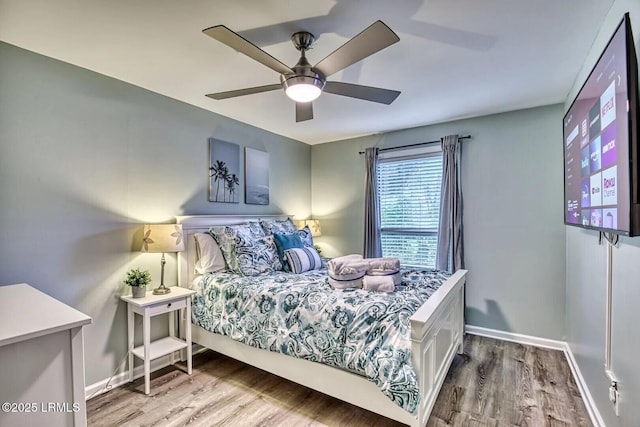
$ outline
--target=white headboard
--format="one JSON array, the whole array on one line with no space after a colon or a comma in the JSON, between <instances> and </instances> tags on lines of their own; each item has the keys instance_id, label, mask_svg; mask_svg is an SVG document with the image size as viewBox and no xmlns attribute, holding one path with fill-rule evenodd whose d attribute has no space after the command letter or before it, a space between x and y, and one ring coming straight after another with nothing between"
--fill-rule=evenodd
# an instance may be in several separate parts
<instances>
[{"instance_id":1,"label":"white headboard","mask_svg":"<svg viewBox=\"0 0 640 427\"><path fill-rule=\"evenodd\" d=\"M241 224L262 219L283 220L288 217L293 219L293 215L192 215L190 216L176 216L176 222L182 225L185 244L185 251L178 253L178 280L179 286L186 287L190 287L192 282L195 277L195 264L197 260L196 246L194 233L206 233L212 226L235 225Z\"/></svg>"}]
</instances>

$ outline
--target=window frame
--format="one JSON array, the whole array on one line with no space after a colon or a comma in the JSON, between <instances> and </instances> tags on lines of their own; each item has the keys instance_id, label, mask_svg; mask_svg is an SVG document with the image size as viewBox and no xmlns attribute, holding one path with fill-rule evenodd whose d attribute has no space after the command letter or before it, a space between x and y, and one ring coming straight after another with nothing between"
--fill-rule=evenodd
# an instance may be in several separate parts
<instances>
[{"instance_id":1,"label":"window frame","mask_svg":"<svg viewBox=\"0 0 640 427\"><path fill-rule=\"evenodd\" d=\"M417 148L399 149L382 153L378 155L378 164L376 165L377 179L377 188L376 195L380 209L380 238L382 239L384 234L395 234L407 236L436 237L434 248L437 250L439 236L438 231L440 220L440 209L438 209L438 215L435 229L423 229L411 227L383 227L382 222L382 211L380 189L380 166L385 163L407 161L431 157L443 157L443 152L439 143L433 143ZM410 267L425 268L436 268L434 259L434 265L421 265L403 264ZM441 189L442 182L440 179L439 188L440 192L439 199L439 203L441 203ZM383 254L383 256L397 256L397 254ZM442 170L440 175L442 178Z\"/></svg>"}]
</instances>

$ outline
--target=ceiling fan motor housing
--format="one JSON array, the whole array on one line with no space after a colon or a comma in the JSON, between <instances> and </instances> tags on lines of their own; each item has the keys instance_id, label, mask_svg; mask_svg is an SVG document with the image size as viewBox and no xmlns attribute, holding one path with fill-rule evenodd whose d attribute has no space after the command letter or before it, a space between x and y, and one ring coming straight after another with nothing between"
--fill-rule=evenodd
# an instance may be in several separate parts
<instances>
[{"instance_id":1,"label":"ceiling fan motor housing","mask_svg":"<svg viewBox=\"0 0 640 427\"><path fill-rule=\"evenodd\" d=\"M280 74L280 80L286 94L299 102L308 102L316 98L322 91L326 83L326 77L321 73L315 70L308 61L305 56L305 51L315 38L308 32L299 32L292 35L292 40L301 53L301 57L297 63L292 69L294 74ZM304 94L302 99L296 99L296 95L292 95L292 87L304 85L307 89L306 90L316 94L308 96L312 99L304 100Z\"/></svg>"},{"instance_id":2,"label":"ceiling fan motor housing","mask_svg":"<svg viewBox=\"0 0 640 427\"><path fill-rule=\"evenodd\" d=\"M298 51L305 51L309 49L312 44L315 40L314 35L308 32L303 31L294 33L291 37L291 40Z\"/></svg>"},{"instance_id":3,"label":"ceiling fan motor housing","mask_svg":"<svg viewBox=\"0 0 640 427\"><path fill-rule=\"evenodd\" d=\"M297 84L310 84L315 86L322 90L326 82L325 76L314 70L304 56L302 56L296 65L292 69L295 74L281 74L280 79L285 89L289 86Z\"/></svg>"}]
</instances>

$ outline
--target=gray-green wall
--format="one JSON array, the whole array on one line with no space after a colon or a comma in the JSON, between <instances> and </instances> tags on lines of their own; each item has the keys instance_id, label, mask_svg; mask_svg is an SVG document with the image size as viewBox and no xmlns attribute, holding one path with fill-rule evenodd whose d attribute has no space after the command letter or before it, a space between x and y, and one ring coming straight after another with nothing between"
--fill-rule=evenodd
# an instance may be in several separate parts
<instances>
[{"instance_id":1,"label":"gray-green wall","mask_svg":"<svg viewBox=\"0 0 640 427\"><path fill-rule=\"evenodd\" d=\"M598 233L566 227L567 263L567 288L566 292L567 308L567 340L589 390L606 426L638 426L640 421L640 365L637 358L640 353L640 311L637 307L640 303L640 237L632 238L621 237L619 245L613 249L612 278L613 282L612 319L612 369L619 382L620 398L619 418L615 414L608 398L609 383L604 371L605 349L606 258L606 246L598 244ZM636 48L640 48L640 2L636 0L617 0L606 17L582 70L569 94L565 107L567 109L610 38L625 12L630 12Z\"/></svg>"},{"instance_id":2,"label":"gray-green wall","mask_svg":"<svg viewBox=\"0 0 640 427\"><path fill-rule=\"evenodd\" d=\"M463 178L466 262L470 271L467 292L467 322L472 325L548 338L567 339L595 403L607 426L631 426L640 418L640 372L636 355L640 353L640 336L636 327L640 322L640 238L624 239L614 250L613 369L621 383L620 417L616 417L608 400L604 363L605 248L597 244L597 234L562 225L562 181L561 118L625 11L631 11L636 46L640 46L640 4L635 0L616 0L564 106L544 107L440 124L310 147L109 78L0 43L0 284L26 282L92 316L94 323L85 330L87 385L106 379L124 356L126 344L125 307L118 299L126 269L138 266L149 268L157 279L160 269L156 254L141 254L136 250L142 223L171 221L175 214L288 213L321 217L324 235L317 239L328 257L362 250L364 168L359 151L371 145L386 147L436 139L450 133L471 134L473 139L463 142ZM209 136L268 151L271 155L271 205L267 207L206 202L207 145ZM166 276L175 281L175 257L169 256Z\"/></svg>"},{"instance_id":3,"label":"gray-green wall","mask_svg":"<svg viewBox=\"0 0 640 427\"><path fill-rule=\"evenodd\" d=\"M85 329L86 384L90 385L109 377L126 352L126 307L117 297L123 290L122 280L127 270L133 267L149 268L157 282L160 268L159 254L141 254L139 248L142 224L148 222L172 222L174 216L183 214L284 213L306 216L310 209L310 146L275 135L107 77L5 44L0 42L0 285L25 282L91 316L94 323ZM209 136L267 151L270 155L271 204L267 206L207 202L208 152L207 140ZM175 255L168 255L166 276L169 284L176 284Z\"/></svg>"},{"instance_id":4,"label":"gray-green wall","mask_svg":"<svg viewBox=\"0 0 640 427\"><path fill-rule=\"evenodd\" d=\"M465 262L469 272L466 294L466 321L470 325L554 339L563 339L565 335L565 232L562 220L562 151L558 141L562 140L562 104L440 124L313 146L312 151L312 215L322 220L323 234L318 240L327 256L361 252L363 239L363 215L364 161L358 153L366 147L376 145L381 148L434 140L448 134L472 135L472 139L462 141L462 177Z\"/></svg>"}]
</instances>

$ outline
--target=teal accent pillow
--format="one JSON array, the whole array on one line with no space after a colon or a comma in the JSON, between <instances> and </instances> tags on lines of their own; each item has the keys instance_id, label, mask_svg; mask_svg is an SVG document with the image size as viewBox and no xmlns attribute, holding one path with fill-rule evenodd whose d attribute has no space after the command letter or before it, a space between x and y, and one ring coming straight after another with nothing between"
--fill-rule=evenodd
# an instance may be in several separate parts
<instances>
[{"instance_id":1,"label":"teal accent pillow","mask_svg":"<svg viewBox=\"0 0 640 427\"><path fill-rule=\"evenodd\" d=\"M285 259L284 254L285 250L296 248L301 248L304 246L301 238L298 233L274 233L273 235L277 249L278 255L284 271L289 272L290 270L289 266Z\"/></svg>"}]
</instances>

